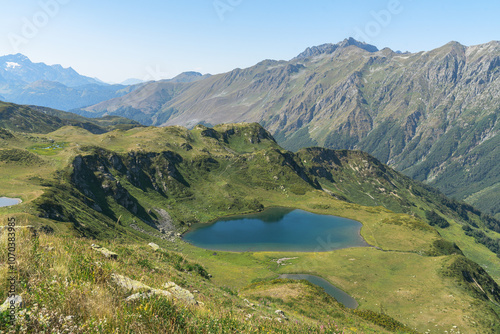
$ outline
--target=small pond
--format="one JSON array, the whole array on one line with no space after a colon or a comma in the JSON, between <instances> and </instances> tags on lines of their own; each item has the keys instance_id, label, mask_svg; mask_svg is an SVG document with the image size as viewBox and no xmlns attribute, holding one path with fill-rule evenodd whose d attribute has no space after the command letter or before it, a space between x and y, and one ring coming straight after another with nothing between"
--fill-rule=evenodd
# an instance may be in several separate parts
<instances>
[{"instance_id":1,"label":"small pond","mask_svg":"<svg viewBox=\"0 0 500 334\"><path fill-rule=\"evenodd\" d=\"M369 246L360 235L361 223L350 219L327 215L320 215L296 209L282 208L271 208L259 213L222 218L211 224L196 224L182 237L188 242L198 247L213 250L242 252L247 251L277 251L318 252L353 247L364 247Z\"/></svg>"},{"instance_id":2,"label":"small pond","mask_svg":"<svg viewBox=\"0 0 500 334\"><path fill-rule=\"evenodd\" d=\"M19 199L3 197L0 197L0 207L4 207L9 206L20 204L22 201Z\"/></svg>"},{"instance_id":3,"label":"small pond","mask_svg":"<svg viewBox=\"0 0 500 334\"><path fill-rule=\"evenodd\" d=\"M316 276L304 274L284 274L279 276L279 278L285 279L306 280L315 285L323 288L325 292L334 298L340 303L349 308L354 309L358 307L357 301L345 292L338 288L334 286L330 283L324 279Z\"/></svg>"}]
</instances>

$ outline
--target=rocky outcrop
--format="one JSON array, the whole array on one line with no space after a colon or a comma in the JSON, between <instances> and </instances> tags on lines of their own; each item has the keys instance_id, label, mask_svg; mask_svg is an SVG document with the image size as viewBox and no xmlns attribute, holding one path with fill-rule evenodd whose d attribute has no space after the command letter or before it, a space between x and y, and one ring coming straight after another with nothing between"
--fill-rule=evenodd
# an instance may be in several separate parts
<instances>
[{"instance_id":1,"label":"rocky outcrop","mask_svg":"<svg viewBox=\"0 0 500 334\"><path fill-rule=\"evenodd\" d=\"M151 243L148 244L148 246L149 246L155 251L161 249L159 245L156 244L151 242Z\"/></svg>"},{"instance_id":2,"label":"rocky outcrop","mask_svg":"<svg viewBox=\"0 0 500 334\"><path fill-rule=\"evenodd\" d=\"M189 291L178 286L176 283L172 282L168 282L163 285L165 290L169 292L178 300L180 300L187 304L191 304L193 305L197 304L193 294Z\"/></svg>"},{"instance_id":3,"label":"rocky outcrop","mask_svg":"<svg viewBox=\"0 0 500 334\"><path fill-rule=\"evenodd\" d=\"M191 292L178 286L178 285L173 282L168 282L164 284L164 289L154 289L140 282L118 274L111 274L111 283L127 291L135 293L126 298L127 301L132 301L141 298L148 298L154 295L161 295L181 302L190 305L197 305L197 302Z\"/></svg>"},{"instance_id":4,"label":"rocky outcrop","mask_svg":"<svg viewBox=\"0 0 500 334\"><path fill-rule=\"evenodd\" d=\"M180 234L175 232L165 232L164 234L156 233L149 231L145 230L134 223L129 225L131 228L139 232L149 235L153 237L156 237L160 239L165 240L172 242L176 239L175 238L180 236Z\"/></svg>"},{"instance_id":5,"label":"rocky outcrop","mask_svg":"<svg viewBox=\"0 0 500 334\"><path fill-rule=\"evenodd\" d=\"M103 247L92 243L91 248L94 250L100 253L106 257L107 258L115 260L118 258L118 254L111 251L106 248Z\"/></svg>"},{"instance_id":6,"label":"rocky outcrop","mask_svg":"<svg viewBox=\"0 0 500 334\"><path fill-rule=\"evenodd\" d=\"M143 290L150 290L152 289L148 286L138 281L134 280L131 279L125 276L117 274L111 274L111 282L117 286L123 289L128 291L135 292Z\"/></svg>"},{"instance_id":7,"label":"rocky outcrop","mask_svg":"<svg viewBox=\"0 0 500 334\"><path fill-rule=\"evenodd\" d=\"M308 47L305 51L298 55L295 59L303 59L318 56L331 54L340 49L346 48L350 46L355 46L365 50L369 52L375 52L379 51L377 47L369 44L357 41L353 38L349 38L337 44L333 44L329 43L318 46Z\"/></svg>"},{"instance_id":8,"label":"rocky outcrop","mask_svg":"<svg viewBox=\"0 0 500 334\"><path fill-rule=\"evenodd\" d=\"M375 47L350 39L335 44L327 44L309 48L291 61L264 61L246 69L239 69L200 81L187 88L176 98L154 108L151 95L144 97L142 101L127 99L137 105L142 102L153 120L163 120L156 125L178 125L189 126L193 121L214 124L234 122L259 122L276 137L283 147L294 150L311 146L322 146L334 149L358 149L369 153L420 181L432 182L447 194L485 206L495 213L499 202L490 200L500 181L500 177L493 165L483 162L499 160L498 153L489 147L498 146L496 136L500 129L498 125L489 130L484 140L471 140L480 135L478 127L486 118L497 114L500 103L500 43L496 42L466 47L454 41L429 52L409 53L394 52L389 49L379 50ZM469 161L479 154L487 156L478 168ZM202 133L207 138L221 135L205 128ZM464 183L455 185L453 179L457 172ZM127 111L127 100L117 100L122 104L117 107ZM168 120L163 122L167 110Z\"/></svg>"},{"instance_id":9,"label":"rocky outcrop","mask_svg":"<svg viewBox=\"0 0 500 334\"><path fill-rule=\"evenodd\" d=\"M164 296L168 298L172 298L172 294L169 292L162 290L156 289L152 289L145 292L141 292L133 294L126 298L125 300L129 302L134 301L140 299L146 299L151 297L155 295L159 295Z\"/></svg>"},{"instance_id":10,"label":"rocky outcrop","mask_svg":"<svg viewBox=\"0 0 500 334\"><path fill-rule=\"evenodd\" d=\"M120 168L121 165L116 166L118 157L115 155L111 155L108 160L104 160L102 156L80 156L75 157L73 164L73 170L72 181L76 186L80 190L87 196L94 200L97 200L101 192L106 196L111 196L119 204L134 214L137 214L138 210L137 203L129 193L113 175L108 168L112 166ZM95 207L99 211L100 208ZM111 163L108 166L107 162Z\"/></svg>"},{"instance_id":11,"label":"rocky outcrop","mask_svg":"<svg viewBox=\"0 0 500 334\"><path fill-rule=\"evenodd\" d=\"M129 152L125 154L119 154L100 148L91 147L85 149L89 154L76 156L72 164L73 170L71 181L80 192L85 196L84 200L88 206L99 212L106 214L115 221L119 218L113 216L105 198L111 198L118 204L140 219L145 223L161 232L158 236L165 239L175 236L175 228L172 219L167 211L161 208L154 209L155 213L151 209L147 210L139 204L138 200L132 196L120 180L144 191L152 189L164 197L175 196L189 196L189 185L178 170L177 165L182 162L182 157L170 151L159 152ZM61 215L62 210L57 210L57 203L52 203L43 210L50 216Z\"/></svg>"},{"instance_id":12,"label":"rocky outcrop","mask_svg":"<svg viewBox=\"0 0 500 334\"><path fill-rule=\"evenodd\" d=\"M158 230L162 233L166 234L168 232L175 232L175 227L173 223L173 220L169 214L166 210L159 208L154 209L158 213L159 217L159 218L156 222L156 226Z\"/></svg>"},{"instance_id":13,"label":"rocky outcrop","mask_svg":"<svg viewBox=\"0 0 500 334\"><path fill-rule=\"evenodd\" d=\"M159 153L130 152L126 155L121 155L101 149L91 149L92 154L76 157L73 163L73 170L72 181L84 194L92 198L96 198L96 191L103 190L106 196L111 196L120 204L133 213L137 213L138 209L133 198L121 185L114 175L116 173L124 177L133 185L143 190L152 188L167 197L172 188L176 188L180 186L187 187L189 186L177 169L176 165L182 162L182 157L172 151L166 151Z\"/></svg>"}]
</instances>

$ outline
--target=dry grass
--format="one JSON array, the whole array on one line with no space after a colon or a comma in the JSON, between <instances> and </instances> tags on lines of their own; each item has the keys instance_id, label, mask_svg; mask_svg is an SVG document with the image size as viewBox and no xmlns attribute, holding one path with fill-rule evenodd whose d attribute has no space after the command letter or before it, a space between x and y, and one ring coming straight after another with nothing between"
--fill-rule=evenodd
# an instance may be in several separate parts
<instances>
[{"instance_id":1,"label":"dry grass","mask_svg":"<svg viewBox=\"0 0 500 334\"><path fill-rule=\"evenodd\" d=\"M268 332L273 333L339 333L338 327L320 322L306 314L298 316L299 322L290 321L283 323L275 321L274 309L264 307L256 310L249 309L242 297L230 294L197 274L177 270L166 260L146 245L115 243L106 243L105 247L119 252L119 259L115 261L106 258L90 249L91 240L42 234L35 237L26 229L19 229L16 234L17 258L17 293L23 296L24 305L19 312L20 317L16 324L18 331L36 333L148 333L168 332L175 333L231 333L235 332L254 333ZM167 281L172 281L192 291L197 290L196 299L201 302L200 306L186 306L179 302L173 302L161 297L146 299L130 303L123 301L130 292L120 290L111 284L110 275L113 271L128 276L158 289ZM354 315L337 322L353 329L344 332L354 332L359 329L369 333L380 333L380 328ZM0 252L1 299L6 298L6 253ZM6 234L2 233L0 237L0 247L5 248L7 243ZM298 297L297 291L286 287L292 299ZM6 322L0 322L0 331L6 329ZM144 264L143 259L148 259L150 264ZM23 220L19 225L28 223ZM252 314L250 321L247 314Z\"/></svg>"}]
</instances>

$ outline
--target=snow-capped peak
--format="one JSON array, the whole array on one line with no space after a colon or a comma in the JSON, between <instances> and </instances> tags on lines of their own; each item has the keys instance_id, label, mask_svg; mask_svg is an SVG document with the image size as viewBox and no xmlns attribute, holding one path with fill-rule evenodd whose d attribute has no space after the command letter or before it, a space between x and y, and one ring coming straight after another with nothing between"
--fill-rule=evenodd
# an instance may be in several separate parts
<instances>
[{"instance_id":1,"label":"snow-capped peak","mask_svg":"<svg viewBox=\"0 0 500 334\"><path fill-rule=\"evenodd\" d=\"M21 65L15 62L6 62L6 69L15 69L16 67L20 67Z\"/></svg>"}]
</instances>

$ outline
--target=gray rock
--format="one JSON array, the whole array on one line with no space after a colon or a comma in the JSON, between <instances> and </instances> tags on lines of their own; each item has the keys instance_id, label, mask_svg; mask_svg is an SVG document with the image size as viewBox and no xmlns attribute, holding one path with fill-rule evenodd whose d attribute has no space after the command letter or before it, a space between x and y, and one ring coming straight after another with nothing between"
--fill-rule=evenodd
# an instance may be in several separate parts
<instances>
[{"instance_id":1,"label":"gray rock","mask_svg":"<svg viewBox=\"0 0 500 334\"><path fill-rule=\"evenodd\" d=\"M172 219L168 212L163 209L157 208L153 209L157 212L160 217L160 218L156 225L157 225L158 230L167 232L176 230Z\"/></svg>"},{"instance_id":2,"label":"gray rock","mask_svg":"<svg viewBox=\"0 0 500 334\"><path fill-rule=\"evenodd\" d=\"M118 254L115 253L101 246L94 244L91 245L91 246L94 250L99 252L105 256L107 258L109 258L115 260L118 258Z\"/></svg>"},{"instance_id":3,"label":"gray rock","mask_svg":"<svg viewBox=\"0 0 500 334\"><path fill-rule=\"evenodd\" d=\"M21 296L19 295L14 295L14 296L7 298L4 303L0 306L0 313L8 310L11 306L12 305L14 305L16 309L17 309L22 306L23 300Z\"/></svg>"},{"instance_id":4,"label":"gray rock","mask_svg":"<svg viewBox=\"0 0 500 334\"><path fill-rule=\"evenodd\" d=\"M148 291L152 290L150 287L138 281L130 279L128 277L116 274L111 274L111 281L116 285L126 290L135 292L143 290L144 291Z\"/></svg>"},{"instance_id":5,"label":"gray rock","mask_svg":"<svg viewBox=\"0 0 500 334\"><path fill-rule=\"evenodd\" d=\"M157 295L162 295L168 298L172 298L173 296L170 292L162 290L157 289L153 289L147 292L141 292L133 294L126 298L125 301L134 301L138 299L142 299L149 298L152 296Z\"/></svg>"},{"instance_id":6,"label":"gray rock","mask_svg":"<svg viewBox=\"0 0 500 334\"><path fill-rule=\"evenodd\" d=\"M133 301L142 298L149 298L154 295L162 295L168 298L173 298L186 304L194 305L198 304L191 292L178 286L178 285L172 282L168 282L164 285L165 289L164 290L152 288L138 281L134 280L122 275L112 274L111 279L114 284L128 291L137 292L126 298L126 301Z\"/></svg>"},{"instance_id":7,"label":"gray rock","mask_svg":"<svg viewBox=\"0 0 500 334\"><path fill-rule=\"evenodd\" d=\"M276 309L275 314L279 315L282 318L286 320L288 319L285 314L282 310L277 310Z\"/></svg>"},{"instance_id":8,"label":"gray rock","mask_svg":"<svg viewBox=\"0 0 500 334\"><path fill-rule=\"evenodd\" d=\"M179 300L181 300L188 304L191 304L196 305L197 303L195 299L193 294L189 291L180 287L176 284L173 282L169 282L165 283L164 287L168 292L172 293L175 298Z\"/></svg>"},{"instance_id":9,"label":"gray rock","mask_svg":"<svg viewBox=\"0 0 500 334\"><path fill-rule=\"evenodd\" d=\"M156 250L160 249L160 246L156 244L151 242L152 243L147 244L152 248L156 251Z\"/></svg>"}]
</instances>

